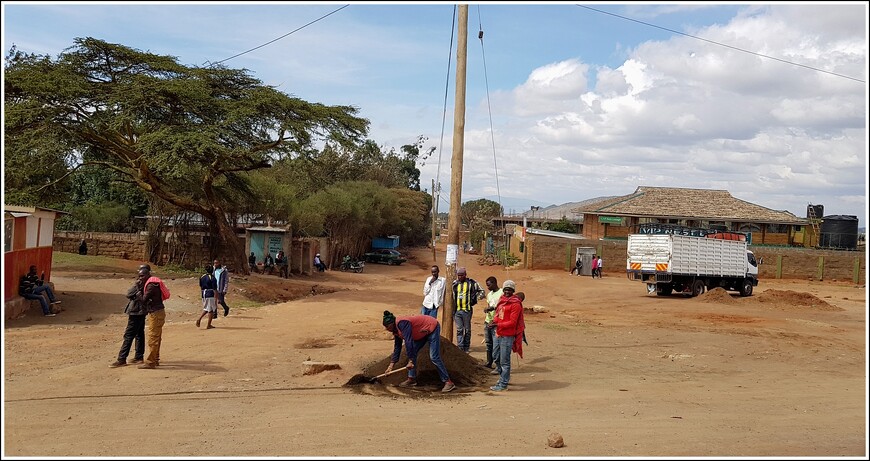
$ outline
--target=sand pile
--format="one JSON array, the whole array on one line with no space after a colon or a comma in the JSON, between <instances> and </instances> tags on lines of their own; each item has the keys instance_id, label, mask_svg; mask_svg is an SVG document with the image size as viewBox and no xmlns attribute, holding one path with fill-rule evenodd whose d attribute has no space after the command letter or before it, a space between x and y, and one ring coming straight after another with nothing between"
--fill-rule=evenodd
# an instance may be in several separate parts
<instances>
[{"instance_id":1,"label":"sand pile","mask_svg":"<svg viewBox=\"0 0 870 461\"><path fill-rule=\"evenodd\" d=\"M776 290L773 289L765 291L756 297L756 302L773 305L780 308L807 308L825 311L840 311L844 309L832 305L824 301L809 293L786 290Z\"/></svg>"},{"instance_id":2,"label":"sand pile","mask_svg":"<svg viewBox=\"0 0 870 461\"><path fill-rule=\"evenodd\" d=\"M464 387L479 386L494 381L489 374L491 370L482 366L482 362L461 350L453 343L441 337L440 354L451 379L457 386ZM418 352L417 363L417 381L420 386L442 386L437 370L433 365L429 356L429 348L428 343ZM363 370L362 374L368 377L373 377L384 373L389 365L392 344L390 341L384 351L385 358L366 366ZM378 379L382 383L388 385L396 385L407 379L407 370ZM397 368L405 366L408 362L404 344L399 360L394 367ZM347 385L353 385L353 378Z\"/></svg>"},{"instance_id":3,"label":"sand pile","mask_svg":"<svg viewBox=\"0 0 870 461\"><path fill-rule=\"evenodd\" d=\"M735 303L737 302L728 291L720 287L716 287L704 293L698 297L699 301L710 303Z\"/></svg>"}]
</instances>

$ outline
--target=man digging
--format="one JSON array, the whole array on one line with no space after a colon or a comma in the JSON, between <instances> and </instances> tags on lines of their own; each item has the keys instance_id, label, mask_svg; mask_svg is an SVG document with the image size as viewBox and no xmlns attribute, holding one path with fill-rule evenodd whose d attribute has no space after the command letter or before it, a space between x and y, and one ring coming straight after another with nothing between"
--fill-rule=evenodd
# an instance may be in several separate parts
<instances>
[{"instance_id":1,"label":"man digging","mask_svg":"<svg viewBox=\"0 0 870 461\"><path fill-rule=\"evenodd\" d=\"M437 319L426 315L405 316L397 318L390 311L384 311L383 320L384 328L394 334L394 349L386 373L392 371L394 366L399 359L403 340L406 347L406 351L409 361L407 365L408 371L408 378L399 385L407 388L417 385L416 363L419 350L428 342L431 361L436 368L440 378L444 385L441 392L450 392L456 388L455 384L450 380L448 373L440 355L440 324Z\"/></svg>"}]
</instances>

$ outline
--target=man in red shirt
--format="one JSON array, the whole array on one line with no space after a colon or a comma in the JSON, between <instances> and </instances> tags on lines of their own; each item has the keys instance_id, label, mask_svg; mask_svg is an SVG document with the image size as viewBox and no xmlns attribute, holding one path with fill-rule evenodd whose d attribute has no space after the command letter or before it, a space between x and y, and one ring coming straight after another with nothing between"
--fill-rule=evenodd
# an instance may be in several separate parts
<instances>
[{"instance_id":1,"label":"man in red shirt","mask_svg":"<svg viewBox=\"0 0 870 461\"><path fill-rule=\"evenodd\" d=\"M493 391L505 391L510 380L511 354L514 350L522 358L522 339L525 326L524 321L522 300L515 295L516 285L513 280L506 280L502 288L503 294L498 303L493 321L496 329L496 344L494 352L498 358L499 381L489 388Z\"/></svg>"},{"instance_id":2,"label":"man in red shirt","mask_svg":"<svg viewBox=\"0 0 870 461\"><path fill-rule=\"evenodd\" d=\"M384 311L383 322L384 328L394 334L394 349L386 373L392 371L394 366L399 359L402 345L404 340L408 360L408 378L399 385L406 387L417 385L416 372L417 355L420 349L428 342L431 361L438 371L439 376L444 385L441 392L450 392L456 387L450 379L445 366L440 356L440 324L436 318L426 315L405 316L397 318L389 311Z\"/></svg>"}]
</instances>

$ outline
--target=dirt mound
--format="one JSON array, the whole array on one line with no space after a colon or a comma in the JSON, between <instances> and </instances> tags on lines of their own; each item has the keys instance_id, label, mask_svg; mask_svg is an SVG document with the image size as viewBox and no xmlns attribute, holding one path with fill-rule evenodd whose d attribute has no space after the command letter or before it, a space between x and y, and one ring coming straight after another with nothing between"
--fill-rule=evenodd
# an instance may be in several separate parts
<instances>
[{"instance_id":1,"label":"dirt mound","mask_svg":"<svg viewBox=\"0 0 870 461\"><path fill-rule=\"evenodd\" d=\"M459 349L455 344L442 337L441 341L440 354L451 379L459 387L470 387L479 386L491 381L489 374L491 370L483 367L481 362L477 359ZM417 359L417 381L420 386L435 386L439 388L442 384L437 370L429 357L429 347L428 343L420 349ZM368 377L373 377L384 373L390 362L391 358L387 357L365 367L362 374ZM403 371L379 379L380 382L386 385L397 385L407 378L407 372ZM395 367L401 367L407 365L408 359L403 345L402 353ZM349 381L348 385L355 384Z\"/></svg>"},{"instance_id":2,"label":"dirt mound","mask_svg":"<svg viewBox=\"0 0 870 461\"><path fill-rule=\"evenodd\" d=\"M762 293L756 297L756 301L760 303L772 305L781 308L806 308L824 311L841 311L844 309L832 305L824 301L809 293L786 290L780 290L770 289Z\"/></svg>"},{"instance_id":3,"label":"dirt mound","mask_svg":"<svg viewBox=\"0 0 870 461\"><path fill-rule=\"evenodd\" d=\"M699 301L710 303L735 303L737 302L728 291L720 287L716 287L704 293L698 297Z\"/></svg>"}]
</instances>

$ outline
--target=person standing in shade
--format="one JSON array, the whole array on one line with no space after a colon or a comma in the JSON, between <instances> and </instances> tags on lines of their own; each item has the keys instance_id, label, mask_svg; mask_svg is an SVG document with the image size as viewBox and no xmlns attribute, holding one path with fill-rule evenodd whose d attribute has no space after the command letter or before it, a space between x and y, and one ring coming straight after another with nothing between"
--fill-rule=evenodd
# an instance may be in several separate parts
<instances>
[{"instance_id":1,"label":"person standing in shade","mask_svg":"<svg viewBox=\"0 0 870 461\"><path fill-rule=\"evenodd\" d=\"M469 352L471 337L471 322L473 314L473 307L477 302L479 298L483 296L483 291L475 280L467 277L467 271L465 267L461 267L457 269L457 278L452 285L454 303L453 307L454 317L454 322L456 325L456 344L463 352Z\"/></svg>"},{"instance_id":2,"label":"person standing in shade","mask_svg":"<svg viewBox=\"0 0 870 461\"><path fill-rule=\"evenodd\" d=\"M143 284L143 303L147 313L146 322L147 331L146 335L148 346L148 354L143 364L139 365L139 369L155 369L159 365L160 355L160 348L162 341L162 330L166 317L164 301L170 298L170 292L161 279L152 275L150 265L141 265L139 271L139 277Z\"/></svg>"},{"instance_id":3,"label":"person standing in shade","mask_svg":"<svg viewBox=\"0 0 870 461\"><path fill-rule=\"evenodd\" d=\"M394 335L394 346L389 365L385 372L389 374L400 357L402 344L404 341L408 360L408 378L399 385L404 387L417 386L417 372L416 368L418 352L428 342L430 358L438 372L440 380L445 384L440 392L449 392L455 389L455 385L450 378L446 368L440 356L440 324L435 318L425 315L405 316L396 318L390 311L384 311L383 320L383 327Z\"/></svg>"},{"instance_id":4,"label":"person standing in shade","mask_svg":"<svg viewBox=\"0 0 870 461\"><path fill-rule=\"evenodd\" d=\"M422 307L421 314L433 317L438 319L438 309L443 305L446 286L446 281L445 277L439 277L440 270L438 265L434 265L430 267L431 274L424 283L423 292L424 297L422 303Z\"/></svg>"},{"instance_id":5,"label":"person standing in shade","mask_svg":"<svg viewBox=\"0 0 870 461\"><path fill-rule=\"evenodd\" d=\"M503 294L499 301L493 321L496 326L496 345L495 349L499 362L499 379L495 386L490 386L490 390L498 392L506 390L510 381L511 359L511 352L517 352L522 359L522 337L525 328L522 301L515 295L516 285L513 280L505 280L503 288Z\"/></svg>"},{"instance_id":6,"label":"person standing in shade","mask_svg":"<svg viewBox=\"0 0 870 461\"><path fill-rule=\"evenodd\" d=\"M575 266L572 268L571 273L573 276L576 272L577 277L581 275L582 267L582 260L579 256L575 262Z\"/></svg>"},{"instance_id":7,"label":"person standing in shade","mask_svg":"<svg viewBox=\"0 0 870 461\"><path fill-rule=\"evenodd\" d=\"M139 278L137 273L137 279L128 290L126 295L128 302L124 311L128 316L128 322L123 337L122 345L116 361L109 365L111 368L115 368L128 365L126 361L135 338L135 348L134 357L131 363L136 364L144 362L145 339L145 330L146 312L143 303L143 281Z\"/></svg>"},{"instance_id":8,"label":"person standing in shade","mask_svg":"<svg viewBox=\"0 0 870 461\"><path fill-rule=\"evenodd\" d=\"M206 266L206 273L202 275L199 281L201 292L203 309L201 314L195 323L198 329L204 316L208 316L206 329L216 328L212 324L212 320L217 317L217 310L216 293L217 281L213 274L214 270L214 266Z\"/></svg>"},{"instance_id":9,"label":"person standing in shade","mask_svg":"<svg viewBox=\"0 0 870 461\"><path fill-rule=\"evenodd\" d=\"M79 246L78 251L79 255L87 255L87 250L88 250L86 242L84 239L82 239Z\"/></svg>"},{"instance_id":10,"label":"person standing in shade","mask_svg":"<svg viewBox=\"0 0 870 461\"><path fill-rule=\"evenodd\" d=\"M257 272L257 266L255 253L252 251L249 256L248 258L249 268L251 273L253 273Z\"/></svg>"},{"instance_id":11,"label":"person standing in shade","mask_svg":"<svg viewBox=\"0 0 870 461\"><path fill-rule=\"evenodd\" d=\"M225 297L228 291L228 287L230 275L228 269L220 264L219 259L215 259L213 264L214 270L214 275L216 282L216 287L217 303L223 307L225 317L228 315L230 308L225 301ZM213 318L217 319L217 310Z\"/></svg>"},{"instance_id":12,"label":"person standing in shade","mask_svg":"<svg viewBox=\"0 0 870 461\"><path fill-rule=\"evenodd\" d=\"M498 302L503 294L503 289L498 287L497 277L491 276L486 279L485 284L489 292L486 294L487 306L484 310L485 315L484 322L484 333L486 348L486 362L485 367L492 368L494 361L498 367L498 359L494 356L495 330L495 326L493 319Z\"/></svg>"}]
</instances>

